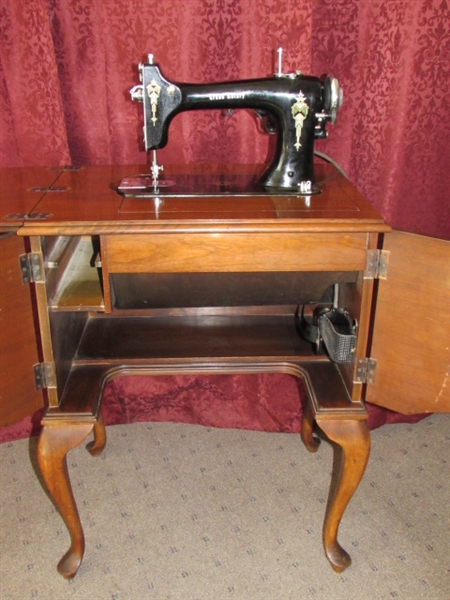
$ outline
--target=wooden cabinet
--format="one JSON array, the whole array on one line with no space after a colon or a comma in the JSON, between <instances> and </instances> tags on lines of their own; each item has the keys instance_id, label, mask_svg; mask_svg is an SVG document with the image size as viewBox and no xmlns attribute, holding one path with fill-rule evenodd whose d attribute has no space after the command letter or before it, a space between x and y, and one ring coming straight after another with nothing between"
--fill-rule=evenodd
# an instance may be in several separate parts
<instances>
[{"instance_id":1,"label":"wooden cabinet","mask_svg":"<svg viewBox=\"0 0 450 600\"><path fill-rule=\"evenodd\" d=\"M47 406L39 443L39 461L43 477L69 529L72 545L57 567L66 578L75 575L84 554L84 537L65 464L67 452L94 431L94 440L87 449L97 455L107 441L101 415L101 392L107 380L127 374L142 376L182 373L211 373L286 372L303 379L308 393L301 437L310 451L317 451L316 427L341 449L324 525L324 549L334 570L344 570L352 561L336 540L342 515L365 470L370 444L364 399L387 406L403 412L448 410L448 340L442 332L448 329L448 243L428 241L409 235L416 248L415 266L424 262L420 281L435 268L441 287L414 284L415 295L405 292L405 275L414 269L397 267L404 235L393 233L355 188L332 168L324 165L318 169L323 191L315 197L239 193L163 194L135 198L121 196L115 189L120 178L137 173L138 167L89 167L78 171L63 170L42 187L41 196L15 228L29 246L29 259L39 267L33 277L39 327L39 349ZM296 332L296 306L327 302L346 309L358 328L353 361L342 364L331 361L325 352L319 353ZM21 171L10 171L7 180L13 195L27 199L27 191L20 183ZM405 366L417 392L404 397L400 376ZM401 303L385 291L392 277L401 281ZM12 228L12 210L2 214L2 223ZM390 320L387 333L377 321L386 319L385 312ZM383 234L393 246L380 251ZM165 175L177 178L182 170L175 167ZM427 362L417 360L421 349L426 349ZM410 330L414 333L414 345L404 341ZM418 300L419 286L426 295L423 305ZM237 168L225 171L225 179L234 177ZM420 374L433 390L418 384ZM413 345L415 362L405 356ZM254 175L241 168L240 177ZM384 274L389 252L389 273ZM442 333L432 333L436 323ZM441 312L434 301L439 296ZM406 315L407 326L399 321ZM413 299L413 309L405 305ZM442 285L446 268L447 283Z\"/></svg>"}]
</instances>

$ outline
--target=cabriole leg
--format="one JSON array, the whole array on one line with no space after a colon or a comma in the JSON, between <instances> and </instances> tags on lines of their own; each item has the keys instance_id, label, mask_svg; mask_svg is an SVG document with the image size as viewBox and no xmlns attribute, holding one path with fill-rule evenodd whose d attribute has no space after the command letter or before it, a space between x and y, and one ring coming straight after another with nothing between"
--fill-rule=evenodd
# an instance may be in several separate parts
<instances>
[{"instance_id":1,"label":"cabriole leg","mask_svg":"<svg viewBox=\"0 0 450 600\"><path fill-rule=\"evenodd\" d=\"M316 453L320 443L320 439L313 436L313 428L314 422L313 413L310 406L309 399L304 408L301 430L301 438L308 451L312 453Z\"/></svg>"},{"instance_id":2,"label":"cabriole leg","mask_svg":"<svg viewBox=\"0 0 450 600\"><path fill-rule=\"evenodd\" d=\"M49 492L67 526L71 539L71 544L69 549L61 559L58 565L58 572L67 579L72 578L76 573L81 563L83 557L85 544L83 531L71 485L67 465L67 452L79 445L90 433L94 427L94 423L64 423L60 422L48 424L44 422L38 444L38 460L41 472Z\"/></svg>"},{"instance_id":3,"label":"cabriole leg","mask_svg":"<svg viewBox=\"0 0 450 600\"><path fill-rule=\"evenodd\" d=\"M323 537L324 548L327 557L335 571L340 572L347 568L352 563L349 555L339 544L337 540L338 528L345 509L358 486L364 473L368 461L370 450L370 433L366 420L324 420L316 421L330 441L335 443L333 473L327 509L324 522Z\"/></svg>"},{"instance_id":4,"label":"cabriole leg","mask_svg":"<svg viewBox=\"0 0 450 600\"><path fill-rule=\"evenodd\" d=\"M106 444L107 439L105 426L104 424L102 412L100 410L97 420L94 425L94 440L88 443L86 447L88 451L92 456L96 456L100 455L104 448Z\"/></svg>"}]
</instances>

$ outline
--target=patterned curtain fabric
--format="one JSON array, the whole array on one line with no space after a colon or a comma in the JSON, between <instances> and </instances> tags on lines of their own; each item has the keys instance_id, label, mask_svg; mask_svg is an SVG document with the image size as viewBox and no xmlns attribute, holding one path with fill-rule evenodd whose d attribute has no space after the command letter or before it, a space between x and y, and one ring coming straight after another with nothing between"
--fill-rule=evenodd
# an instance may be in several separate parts
<instances>
[{"instance_id":1,"label":"patterned curtain fabric","mask_svg":"<svg viewBox=\"0 0 450 600\"><path fill-rule=\"evenodd\" d=\"M344 165L350 178L379 211L391 226L408 231L450 239L450 176L450 20L449 1L442 0L314 0L313 18L312 67L315 72L333 71L345 90L345 99L334 134L327 140L326 151Z\"/></svg>"},{"instance_id":2,"label":"patterned curtain fabric","mask_svg":"<svg viewBox=\"0 0 450 600\"><path fill-rule=\"evenodd\" d=\"M440 237L450 237L449 213L450 115L449 105L450 19L447 0L216 0L121 0L100 2L93 0L3 0L1 8L1 166L18 166L77 164L145 163L148 159L142 149L141 106L131 102L128 91L138 80L137 64L151 51L167 79L183 82L204 82L270 76L277 68L277 47L283 47L283 70L318 75L327 72L337 77L345 90L345 102L328 140L317 143L317 148L335 159L393 227ZM225 111L200 111L178 115L171 126L168 146L160 152L160 162L261 162L267 159L274 141L262 132L255 115L242 109L230 115Z\"/></svg>"}]
</instances>

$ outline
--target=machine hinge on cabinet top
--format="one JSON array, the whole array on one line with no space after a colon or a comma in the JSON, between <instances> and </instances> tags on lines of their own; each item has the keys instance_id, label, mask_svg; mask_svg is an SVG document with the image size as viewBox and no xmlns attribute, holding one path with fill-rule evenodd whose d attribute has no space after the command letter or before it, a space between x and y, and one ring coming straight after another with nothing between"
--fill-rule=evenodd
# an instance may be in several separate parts
<instances>
[{"instance_id":1,"label":"machine hinge on cabinet top","mask_svg":"<svg viewBox=\"0 0 450 600\"><path fill-rule=\"evenodd\" d=\"M33 282L44 282L44 270L42 264L42 256L38 253L29 253L27 254L23 254L19 256L19 260L22 277L22 282L25 284Z\"/></svg>"},{"instance_id":2,"label":"machine hinge on cabinet top","mask_svg":"<svg viewBox=\"0 0 450 600\"><path fill-rule=\"evenodd\" d=\"M358 360L357 359L356 372L356 377L354 383L358 383L373 384L375 381L377 362L375 359L367 358L363 358Z\"/></svg>"},{"instance_id":3,"label":"machine hinge on cabinet top","mask_svg":"<svg viewBox=\"0 0 450 600\"><path fill-rule=\"evenodd\" d=\"M56 380L54 367L53 363L38 363L33 366L35 381L36 389L52 388L56 388Z\"/></svg>"},{"instance_id":4,"label":"machine hinge on cabinet top","mask_svg":"<svg viewBox=\"0 0 450 600\"><path fill-rule=\"evenodd\" d=\"M389 258L389 251L381 250L368 250L367 253L366 264L364 274L364 279L387 279L387 274Z\"/></svg>"}]
</instances>

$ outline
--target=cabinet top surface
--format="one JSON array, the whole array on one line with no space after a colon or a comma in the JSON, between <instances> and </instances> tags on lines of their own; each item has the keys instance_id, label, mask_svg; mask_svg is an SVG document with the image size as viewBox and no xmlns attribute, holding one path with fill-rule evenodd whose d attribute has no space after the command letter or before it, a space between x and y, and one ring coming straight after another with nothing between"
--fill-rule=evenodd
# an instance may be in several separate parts
<instances>
[{"instance_id":1,"label":"cabinet top surface","mask_svg":"<svg viewBox=\"0 0 450 600\"><path fill-rule=\"evenodd\" d=\"M165 167L163 185L156 194L130 196L116 191L121 180L143 174L149 177L147 165L93 166L72 170L61 168L3 169L0 176L0 226L4 229L22 227L21 233L25 235L84 234L165 230L256 230L263 229L308 231L321 230L371 231L378 232L390 230L383 220L356 188L331 165L318 163L316 167L317 182L322 190L320 194L309 196L292 193L245 191L245 182L256 178L258 169L250 165L228 166L198 165L169 165ZM172 182L182 182L173 193L170 188ZM199 181L203 190L200 194L195 188ZM244 185L240 189L232 184L237 181Z\"/></svg>"}]
</instances>

